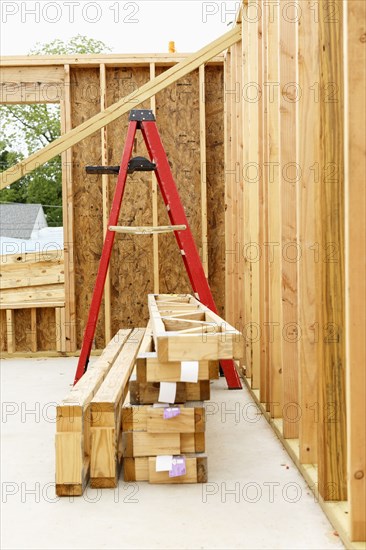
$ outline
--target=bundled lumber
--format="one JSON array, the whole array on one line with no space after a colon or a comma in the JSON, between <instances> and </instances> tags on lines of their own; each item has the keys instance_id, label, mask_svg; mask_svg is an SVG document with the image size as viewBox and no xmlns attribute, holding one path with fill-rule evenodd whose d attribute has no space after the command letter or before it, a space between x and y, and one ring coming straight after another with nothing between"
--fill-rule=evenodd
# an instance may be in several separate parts
<instances>
[{"instance_id":1,"label":"bundled lumber","mask_svg":"<svg viewBox=\"0 0 366 550\"><path fill-rule=\"evenodd\" d=\"M129 400L122 409L122 449L124 460L124 481L147 481L151 483L195 483L207 481L207 456L202 454L205 450L205 418L204 401L210 399L210 380L219 376L218 359L230 359L244 355L242 335L190 295L148 295L150 319L136 362L136 366L129 384Z\"/></svg>"},{"instance_id":2,"label":"bundled lumber","mask_svg":"<svg viewBox=\"0 0 366 550\"><path fill-rule=\"evenodd\" d=\"M148 303L151 323L157 356L161 362L169 362L194 360L203 361L223 359L241 359L244 355L244 343L241 333L218 316L192 296L188 295L157 295L149 294Z\"/></svg>"},{"instance_id":3,"label":"bundled lumber","mask_svg":"<svg viewBox=\"0 0 366 550\"><path fill-rule=\"evenodd\" d=\"M208 481L207 456L203 454L197 454L195 455L186 455L185 460L186 474L178 477L170 477L168 471L156 472L156 457L125 458L123 468L125 482L140 481L147 481L154 484L165 483L175 484L180 483L205 483Z\"/></svg>"},{"instance_id":4,"label":"bundled lumber","mask_svg":"<svg viewBox=\"0 0 366 550\"><path fill-rule=\"evenodd\" d=\"M91 401L91 456L90 479L92 487L116 487L122 458L120 441L121 435L122 406L125 400L128 389L128 382L142 340L146 329L134 329L129 336L108 374Z\"/></svg>"},{"instance_id":5,"label":"bundled lumber","mask_svg":"<svg viewBox=\"0 0 366 550\"><path fill-rule=\"evenodd\" d=\"M91 411L90 404L93 397L98 390L107 374L115 362L132 330L120 330L107 346L100 357L92 364L84 375L72 389L68 395L57 408L56 435L55 439L56 453L56 492L58 496L81 495L89 479L90 471L90 457L91 453L90 442Z\"/></svg>"}]
</instances>

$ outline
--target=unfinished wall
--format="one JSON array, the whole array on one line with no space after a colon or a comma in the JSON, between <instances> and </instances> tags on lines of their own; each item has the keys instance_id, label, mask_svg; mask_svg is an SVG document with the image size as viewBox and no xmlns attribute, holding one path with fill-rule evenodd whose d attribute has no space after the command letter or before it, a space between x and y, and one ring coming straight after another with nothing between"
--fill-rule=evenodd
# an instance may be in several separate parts
<instances>
[{"instance_id":1,"label":"unfinished wall","mask_svg":"<svg viewBox=\"0 0 366 550\"><path fill-rule=\"evenodd\" d=\"M198 249L203 258L203 223L207 224L209 277L219 309L223 313L224 285L223 225L224 221L223 134L223 66L213 65L206 68L206 90L202 107L200 103L200 84L202 77L196 71L158 93L152 103L148 100L141 108L154 108L159 129ZM103 229L113 195L116 178L112 176L93 176L85 174L85 166L89 164L120 164L128 123L128 117L124 116L107 126L105 134L96 133L73 147L72 183L73 187L73 209L76 315L76 347L80 348L102 248ZM110 289L109 305L103 300L94 346L101 349L105 344L105 335L114 334L119 328L145 325L148 317L146 294L158 289L162 292L188 292L190 287L174 236L169 234L156 236L116 235L107 285ZM71 68L71 125L75 127L101 110L103 92L105 96L104 108L110 106L122 97L146 83L152 76L152 66L147 67L123 66L106 68L104 93L100 68ZM128 178L120 218L120 225L152 225L154 207L159 225L167 224L166 210L159 192L154 191L153 175L147 173L136 173ZM202 120L207 130L206 155L202 158L200 136ZM142 137L138 132L134 155L147 155ZM202 187L207 189L208 208L206 221L202 215ZM167 68L153 65L156 77Z\"/></svg>"},{"instance_id":2,"label":"unfinished wall","mask_svg":"<svg viewBox=\"0 0 366 550\"><path fill-rule=\"evenodd\" d=\"M226 246L228 254L226 265L226 315L231 324L243 327L246 340L246 353L242 371L262 411L266 415L349 547L355 547L350 542L366 539L365 436L365 402L356 386L366 384L365 366L365 307L362 312L356 300L365 301L365 186L359 170L365 170L365 136L356 120L365 120L365 2L356 0L315 3L310 1L272 2L249 0L243 3L238 23L242 28L242 41L230 47L225 59L225 80Z\"/></svg>"},{"instance_id":3,"label":"unfinished wall","mask_svg":"<svg viewBox=\"0 0 366 550\"><path fill-rule=\"evenodd\" d=\"M17 352L60 351L65 351L64 315L65 309L64 266L64 256L61 250L49 251L45 250L35 253L22 253L2 256L0 266L0 287L1 291L0 304L0 343L1 351L11 353Z\"/></svg>"}]
</instances>

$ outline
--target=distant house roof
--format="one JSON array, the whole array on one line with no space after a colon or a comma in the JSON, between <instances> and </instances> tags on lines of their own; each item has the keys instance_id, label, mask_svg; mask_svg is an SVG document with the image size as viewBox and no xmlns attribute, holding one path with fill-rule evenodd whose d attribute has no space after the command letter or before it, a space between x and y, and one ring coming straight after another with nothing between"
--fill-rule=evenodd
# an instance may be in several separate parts
<instances>
[{"instance_id":1,"label":"distant house roof","mask_svg":"<svg viewBox=\"0 0 366 550\"><path fill-rule=\"evenodd\" d=\"M35 223L40 210L43 209L41 204L28 204L11 203L7 204L0 204L0 236L22 239L30 239L32 232L35 228Z\"/></svg>"}]
</instances>

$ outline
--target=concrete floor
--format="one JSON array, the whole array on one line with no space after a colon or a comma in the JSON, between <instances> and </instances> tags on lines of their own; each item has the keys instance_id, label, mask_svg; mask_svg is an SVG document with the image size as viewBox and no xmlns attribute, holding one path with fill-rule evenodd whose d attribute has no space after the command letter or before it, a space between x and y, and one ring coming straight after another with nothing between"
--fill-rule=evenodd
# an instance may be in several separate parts
<instances>
[{"instance_id":1,"label":"concrete floor","mask_svg":"<svg viewBox=\"0 0 366 550\"><path fill-rule=\"evenodd\" d=\"M213 383L212 400L207 406L207 448L210 483L202 485L153 486L147 483L127 484L121 481L117 490L87 490L83 497L58 499L54 492L54 460L55 406L65 395L73 378L76 359L2 360L1 366L2 401L1 448L2 502L2 549L9 549L282 549L336 549L344 547L305 483L265 420L257 414L248 392L226 391L224 379Z\"/></svg>"}]
</instances>

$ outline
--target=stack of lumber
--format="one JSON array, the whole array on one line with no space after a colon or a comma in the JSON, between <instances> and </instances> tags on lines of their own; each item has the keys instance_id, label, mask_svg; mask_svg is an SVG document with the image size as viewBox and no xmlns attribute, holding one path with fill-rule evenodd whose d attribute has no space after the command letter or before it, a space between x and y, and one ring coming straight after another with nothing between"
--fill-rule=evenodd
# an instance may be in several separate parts
<instances>
[{"instance_id":1,"label":"stack of lumber","mask_svg":"<svg viewBox=\"0 0 366 550\"><path fill-rule=\"evenodd\" d=\"M148 481L152 483L202 483L207 481L207 458L205 454L205 416L204 401L210 399L210 379L219 377L219 359L230 359L243 357L243 345L240 333L190 295L149 295L150 320L136 360L136 367L130 380L128 397L122 411L122 436L124 481Z\"/></svg>"},{"instance_id":2,"label":"stack of lumber","mask_svg":"<svg viewBox=\"0 0 366 550\"><path fill-rule=\"evenodd\" d=\"M89 367L87 371L57 408L56 437L56 492L58 496L81 496L90 478L92 487L113 487L117 484L121 460L121 409L126 396L129 378L135 363L135 359L146 329L128 330L120 330L107 346L100 357Z\"/></svg>"},{"instance_id":3,"label":"stack of lumber","mask_svg":"<svg viewBox=\"0 0 366 550\"><path fill-rule=\"evenodd\" d=\"M123 462L125 481L148 481L152 483L195 483L207 481L207 458L205 454L205 420L204 401L210 399L210 380L219 376L218 359L241 358L243 350L241 334L189 295L149 295L150 320L147 328L120 330L57 408L56 439L56 493L60 496L81 496L89 480L92 487L116 487Z\"/></svg>"}]
</instances>

